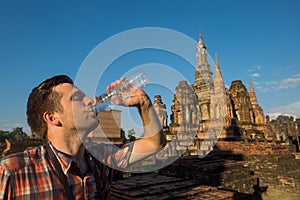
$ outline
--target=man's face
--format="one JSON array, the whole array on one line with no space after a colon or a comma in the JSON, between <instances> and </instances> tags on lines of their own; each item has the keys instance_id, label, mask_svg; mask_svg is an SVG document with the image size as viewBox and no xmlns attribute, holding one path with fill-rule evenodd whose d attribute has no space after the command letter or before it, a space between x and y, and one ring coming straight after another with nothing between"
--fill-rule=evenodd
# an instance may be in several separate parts
<instances>
[{"instance_id":1,"label":"man's face","mask_svg":"<svg viewBox=\"0 0 300 200\"><path fill-rule=\"evenodd\" d=\"M76 87L68 83L64 83L59 85L54 88L55 91L62 95L61 104L63 108L63 112L59 114L62 125L66 130L74 130L75 127L79 134L83 134L85 135L97 127L98 123L98 119L96 114L93 109L92 104L93 104L93 100L85 96L83 92Z\"/></svg>"}]
</instances>

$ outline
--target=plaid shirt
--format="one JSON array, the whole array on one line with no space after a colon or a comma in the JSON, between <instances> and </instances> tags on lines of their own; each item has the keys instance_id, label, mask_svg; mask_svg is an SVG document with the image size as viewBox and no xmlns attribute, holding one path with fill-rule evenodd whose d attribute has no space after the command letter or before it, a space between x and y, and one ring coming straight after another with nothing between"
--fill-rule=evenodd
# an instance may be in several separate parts
<instances>
[{"instance_id":1,"label":"plaid shirt","mask_svg":"<svg viewBox=\"0 0 300 200\"><path fill-rule=\"evenodd\" d=\"M57 173L54 169L52 163L47 155L45 146L41 146L36 148L19 153L10 155L2 159L0 163L0 199L22 199L26 200L41 199L53 199L57 200L62 199L67 199L63 191L63 186L60 181ZM110 187L112 175L112 169L103 164L91 156L91 154L86 151L85 156L90 169L86 174L82 175L75 162L66 155L52 148L60 163L63 171L67 176L69 186L76 199L110 199ZM127 166L132 146L133 145L124 145L122 149L112 148L112 145L107 145L103 144L99 150L104 151L105 155L109 155L106 162L118 163L118 167L124 168ZM95 178L95 173L98 173L100 190L97 193L97 186Z\"/></svg>"}]
</instances>

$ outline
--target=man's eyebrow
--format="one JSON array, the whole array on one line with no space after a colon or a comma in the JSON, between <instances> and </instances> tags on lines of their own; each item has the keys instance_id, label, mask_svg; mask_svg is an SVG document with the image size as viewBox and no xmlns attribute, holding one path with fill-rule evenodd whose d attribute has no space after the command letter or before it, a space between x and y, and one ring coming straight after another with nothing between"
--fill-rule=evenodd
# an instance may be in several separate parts
<instances>
[{"instance_id":1,"label":"man's eyebrow","mask_svg":"<svg viewBox=\"0 0 300 200\"><path fill-rule=\"evenodd\" d=\"M75 90L74 92L74 89L71 95L71 99L72 98L75 96L84 96L82 97L86 96L84 92L83 94L83 92L79 90Z\"/></svg>"}]
</instances>

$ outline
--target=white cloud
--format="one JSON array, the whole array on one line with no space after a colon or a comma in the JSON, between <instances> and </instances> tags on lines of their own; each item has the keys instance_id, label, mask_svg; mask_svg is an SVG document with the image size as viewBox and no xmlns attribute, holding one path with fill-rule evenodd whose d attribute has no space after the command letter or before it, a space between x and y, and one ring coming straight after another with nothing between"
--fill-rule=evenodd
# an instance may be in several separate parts
<instances>
[{"instance_id":1,"label":"white cloud","mask_svg":"<svg viewBox=\"0 0 300 200\"><path fill-rule=\"evenodd\" d=\"M268 88L258 85L260 86L256 86L255 89L256 90L260 91L261 92L266 92L270 91L270 88Z\"/></svg>"},{"instance_id":2,"label":"white cloud","mask_svg":"<svg viewBox=\"0 0 300 200\"><path fill-rule=\"evenodd\" d=\"M261 70L261 66L259 65L255 65L257 66L252 66L249 70L248 68L248 72L258 71Z\"/></svg>"},{"instance_id":3,"label":"white cloud","mask_svg":"<svg viewBox=\"0 0 300 200\"><path fill-rule=\"evenodd\" d=\"M249 77L254 78L260 77L260 73L257 72L261 70L261 66L259 65L254 66L250 67L250 69L248 69L249 74L250 72Z\"/></svg>"},{"instance_id":4,"label":"white cloud","mask_svg":"<svg viewBox=\"0 0 300 200\"><path fill-rule=\"evenodd\" d=\"M255 77L253 78L258 77L261 75L258 73L254 73L249 76L251 77Z\"/></svg>"},{"instance_id":5,"label":"white cloud","mask_svg":"<svg viewBox=\"0 0 300 200\"><path fill-rule=\"evenodd\" d=\"M259 82L253 81L253 85L259 86L261 83Z\"/></svg>"},{"instance_id":6,"label":"white cloud","mask_svg":"<svg viewBox=\"0 0 300 200\"><path fill-rule=\"evenodd\" d=\"M275 85L279 82L275 81L271 80L273 81L268 81L264 83L267 85Z\"/></svg>"},{"instance_id":7,"label":"white cloud","mask_svg":"<svg viewBox=\"0 0 300 200\"><path fill-rule=\"evenodd\" d=\"M292 89L294 89L300 86L300 73L298 73L290 77L283 79L279 81L271 80L272 81L267 81L263 83L260 84L260 87L257 87L258 90L262 92L265 92L275 90Z\"/></svg>"},{"instance_id":8,"label":"white cloud","mask_svg":"<svg viewBox=\"0 0 300 200\"><path fill-rule=\"evenodd\" d=\"M269 113L266 115L269 115L271 119L273 119L277 117L279 115L293 116L295 118L300 118L300 101L298 101L287 105L271 108Z\"/></svg>"},{"instance_id":9,"label":"white cloud","mask_svg":"<svg viewBox=\"0 0 300 200\"><path fill-rule=\"evenodd\" d=\"M258 65L254 67L258 70L261 70L261 66L259 65Z\"/></svg>"},{"instance_id":10,"label":"white cloud","mask_svg":"<svg viewBox=\"0 0 300 200\"><path fill-rule=\"evenodd\" d=\"M284 89L295 88L300 85L300 73L297 74L291 77L284 79L281 80L277 88L278 89Z\"/></svg>"}]
</instances>

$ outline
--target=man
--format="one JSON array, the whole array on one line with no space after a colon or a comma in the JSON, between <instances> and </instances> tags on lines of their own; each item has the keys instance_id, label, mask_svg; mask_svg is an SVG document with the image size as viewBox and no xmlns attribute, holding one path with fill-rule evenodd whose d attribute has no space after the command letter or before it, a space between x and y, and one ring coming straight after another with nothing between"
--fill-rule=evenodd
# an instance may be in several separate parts
<instances>
[{"instance_id":1,"label":"man","mask_svg":"<svg viewBox=\"0 0 300 200\"><path fill-rule=\"evenodd\" d=\"M79 89L75 86L70 78L64 75L59 75L46 80L38 86L34 88L29 96L27 106L27 121L33 132L48 140L47 145L41 146L34 149L8 156L1 160L0 167L0 199L96 199L110 199L111 169L97 159L88 152L83 144L82 139L98 126L98 121L97 116L93 108L93 100L89 98ZM144 137L132 143L127 144L121 149L114 150L107 145L103 144L93 149L95 156L95 149L99 151L99 158L104 162L108 164L123 168L159 150L162 146L161 128L157 117L152 107L152 103L146 93L140 87L129 98L123 99L114 95L113 100L116 104L126 106L133 106L137 108L141 117L144 127ZM125 80L119 80L112 83L106 90L110 90Z\"/></svg>"}]
</instances>

